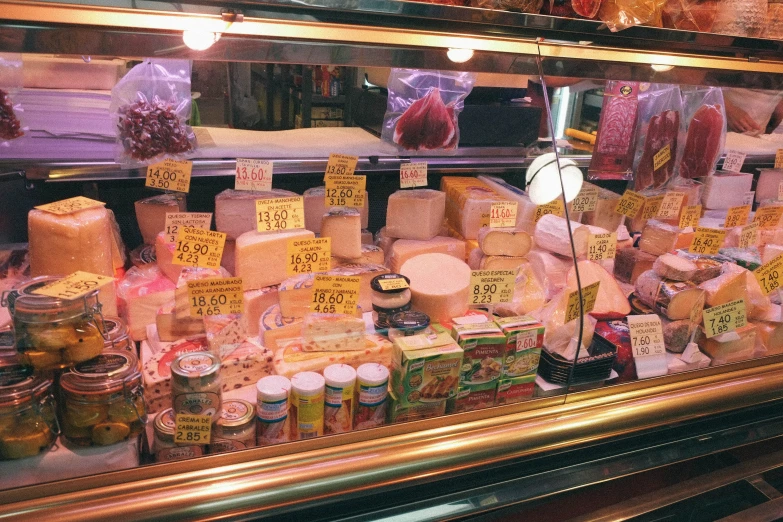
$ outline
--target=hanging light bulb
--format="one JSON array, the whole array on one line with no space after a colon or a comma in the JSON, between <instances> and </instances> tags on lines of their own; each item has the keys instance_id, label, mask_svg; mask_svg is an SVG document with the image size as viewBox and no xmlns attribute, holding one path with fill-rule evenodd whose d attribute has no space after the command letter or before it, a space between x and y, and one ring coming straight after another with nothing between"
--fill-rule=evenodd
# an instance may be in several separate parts
<instances>
[{"instance_id":1,"label":"hanging light bulb","mask_svg":"<svg viewBox=\"0 0 783 522\"><path fill-rule=\"evenodd\" d=\"M447 52L447 56L452 62L459 63L465 63L473 57L474 51L471 49L449 48Z\"/></svg>"},{"instance_id":2,"label":"hanging light bulb","mask_svg":"<svg viewBox=\"0 0 783 522\"><path fill-rule=\"evenodd\" d=\"M188 48L197 51L202 51L209 48L220 39L220 34L203 29L198 28L196 29L188 29L183 32L183 41Z\"/></svg>"},{"instance_id":3,"label":"hanging light bulb","mask_svg":"<svg viewBox=\"0 0 783 522\"><path fill-rule=\"evenodd\" d=\"M651 67L654 71L659 72L665 72L670 70L674 68L674 66L672 65L656 64L651 64Z\"/></svg>"},{"instance_id":4,"label":"hanging light bulb","mask_svg":"<svg viewBox=\"0 0 783 522\"><path fill-rule=\"evenodd\" d=\"M558 198L562 193L561 183L558 177L558 170L556 157L555 153L546 153L536 158L531 164L527 171L526 178L526 190L532 202L538 205L546 204ZM577 196L581 189L583 182L583 175L575 162L567 159L560 159L559 165L565 191L566 202L570 202Z\"/></svg>"}]
</instances>

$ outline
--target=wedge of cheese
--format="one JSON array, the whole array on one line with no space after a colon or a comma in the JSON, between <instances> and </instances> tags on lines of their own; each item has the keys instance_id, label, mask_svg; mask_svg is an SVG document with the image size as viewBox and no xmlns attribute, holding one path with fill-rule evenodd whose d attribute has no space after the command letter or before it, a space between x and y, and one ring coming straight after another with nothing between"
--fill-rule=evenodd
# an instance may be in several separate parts
<instances>
[{"instance_id":1,"label":"wedge of cheese","mask_svg":"<svg viewBox=\"0 0 783 522\"><path fill-rule=\"evenodd\" d=\"M585 224L596 226L609 230L616 230L623 222L625 216L614 211L621 197L621 195L609 190L597 186L598 192L598 197L595 210L591 212L584 212L581 221ZM586 187L595 185L585 182Z\"/></svg>"},{"instance_id":2,"label":"wedge of cheese","mask_svg":"<svg viewBox=\"0 0 783 522\"><path fill-rule=\"evenodd\" d=\"M306 352L330 352L353 351L365 349L365 324L363 318L339 314L325 314L317 313L305 315L302 327L302 350Z\"/></svg>"},{"instance_id":3,"label":"wedge of cheese","mask_svg":"<svg viewBox=\"0 0 783 522\"><path fill-rule=\"evenodd\" d=\"M757 330L756 325L749 323L746 326L711 338L706 338L702 330L701 335L697 335L697 342L700 349L712 359L712 366L745 360L752 358L755 348Z\"/></svg>"},{"instance_id":4,"label":"wedge of cheese","mask_svg":"<svg viewBox=\"0 0 783 522\"><path fill-rule=\"evenodd\" d=\"M519 272L516 278L514 295L512 303L499 303L494 310L500 315L509 316L525 315L541 307L546 303L545 290L534 274L531 266L529 262L525 262L519 268Z\"/></svg>"},{"instance_id":5,"label":"wedge of cheese","mask_svg":"<svg viewBox=\"0 0 783 522\"><path fill-rule=\"evenodd\" d=\"M535 249L529 252L527 256L534 275L545 290L545 295L547 300L551 299L565 287L568 272L573 265L572 260L562 258L541 250Z\"/></svg>"},{"instance_id":6,"label":"wedge of cheese","mask_svg":"<svg viewBox=\"0 0 783 522\"><path fill-rule=\"evenodd\" d=\"M166 214L171 213L186 212L186 196L183 194L162 194L140 200L135 202L134 207L137 221L144 243L149 244L154 244L157 235L165 229Z\"/></svg>"},{"instance_id":7,"label":"wedge of cheese","mask_svg":"<svg viewBox=\"0 0 783 522\"><path fill-rule=\"evenodd\" d=\"M439 234L441 226L445 216L446 194L440 191L428 189L398 190L388 197L386 219L386 233L393 237L403 239L426 240L431 239Z\"/></svg>"},{"instance_id":8,"label":"wedge of cheese","mask_svg":"<svg viewBox=\"0 0 783 522\"><path fill-rule=\"evenodd\" d=\"M682 282L665 280L656 274L654 270L648 270L638 277L635 284L636 294L641 301L658 313L662 314L672 320L679 320L689 318L691 312L705 291L690 282Z\"/></svg>"},{"instance_id":9,"label":"wedge of cheese","mask_svg":"<svg viewBox=\"0 0 783 522\"><path fill-rule=\"evenodd\" d=\"M534 238L536 247L557 254L568 257L573 257L568 230L569 224L572 233L574 248L577 258L585 258L590 234L603 234L609 232L605 229L581 224L573 221L569 222L563 218L551 214L547 214L540 218L535 227Z\"/></svg>"},{"instance_id":10,"label":"wedge of cheese","mask_svg":"<svg viewBox=\"0 0 783 522\"><path fill-rule=\"evenodd\" d=\"M398 240L393 243L389 250L385 250L387 257L386 265L393 272L398 273L405 262L413 257L424 254L435 253L439 253L449 255L462 261L466 259L466 249L465 242L455 238L439 236L437 236L429 240L424 241L414 240Z\"/></svg>"},{"instance_id":11,"label":"wedge of cheese","mask_svg":"<svg viewBox=\"0 0 783 522\"><path fill-rule=\"evenodd\" d=\"M260 322L260 333L259 337L263 345L275 351L279 347L278 343L286 339L301 338L301 333L302 319L282 316L279 305L274 305L263 313Z\"/></svg>"},{"instance_id":12,"label":"wedge of cheese","mask_svg":"<svg viewBox=\"0 0 783 522\"><path fill-rule=\"evenodd\" d=\"M175 303L172 301L163 305L158 311L156 317L157 334L162 342L172 342L187 337L205 334L204 322L200 317L176 318L174 311ZM148 339L150 334L147 334Z\"/></svg>"},{"instance_id":13,"label":"wedge of cheese","mask_svg":"<svg viewBox=\"0 0 783 522\"><path fill-rule=\"evenodd\" d=\"M308 230L299 229L297 230L263 233L253 231L242 234L236 241L236 262L235 277L243 277L244 290L253 290L279 284L286 279L288 241L292 239L314 239L314 233Z\"/></svg>"},{"instance_id":14,"label":"wedge of cheese","mask_svg":"<svg viewBox=\"0 0 783 522\"><path fill-rule=\"evenodd\" d=\"M783 183L783 169L759 169L759 174L755 189L755 202L758 203L769 200L778 200L779 188L780 183Z\"/></svg>"},{"instance_id":15,"label":"wedge of cheese","mask_svg":"<svg viewBox=\"0 0 783 522\"><path fill-rule=\"evenodd\" d=\"M433 253L435 254L424 254L411 258L403 264L399 272L410 280L411 300L412 308L426 313L432 321L437 321L462 316L468 307L471 271L468 265L459 259L445 254Z\"/></svg>"},{"instance_id":16,"label":"wedge of cheese","mask_svg":"<svg viewBox=\"0 0 783 522\"><path fill-rule=\"evenodd\" d=\"M599 288L597 298L593 309L589 314L600 320L613 319L620 319L631 313L630 303L614 278L606 269L596 262L588 260L582 260L577 263L581 285L584 288L599 281ZM578 289L575 269L572 267L569 272L565 289L566 294Z\"/></svg>"},{"instance_id":17,"label":"wedge of cheese","mask_svg":"<svg viewBox=\"0 0 783 522\"><path fill-rule=\"evenodd\" d=\"M757 329L757 336L765 349L767 355L775 355L783 353L783 323L779 322L767 322L761 321L756 323Z\"/></svg>"},{"instance_id":18,"label":"wedge of cheese","mask_svg":"<svg viewBox=\"0 0 783 522\"><path fill-rule=\"evenodd\" d=\"M223 359L232 353L248 337L247 328L247 320L245 314L229 314L227 315L204 316L203 320L208 343L209 351Z\"/></svg>"},{"instance_id":19,"label":"wedge of cheese","mask_svg":"<svg viewBox=\"0 0 783 522\"><path fill-rule=\"evenodd\" d=\"M385 262L385 255L383 250L379 247L372 244L363 244L361 246L361 256L357 258L344 258L332 256L331 268L332 268L346 264L374 264L383 265Z\"/></svg>"},{"instance_id":20,"label":"wedge of cheese","mask_svg":"<svg viewBox=\"0 0 783 522\"><path fill-rule=\"evenodd\" d=\"M244 312L247 317L247 326L248 336L258 336L260 331L260 319L264 312L270 307L278 303L278 286L275 285L255 290L245 291L243 294L244 308Z\"/></svg>"},{"instance_id":21,"label":"wedge of cheese","mask_svg":"<svg viewBox=\"0 0 783 522\"><path fill-rule=\"evenodd\" d=\"M146 325L155 324L158 310L167 303L174 300L175 285L154 265L148 265L144 268L132 267L118 285L118 297L120 314L125 320L128 325L131 338L136 341L146 339Z\"/></svg>"},{"instance_id":22,"label":"wedge of cheese","mask_svg":"<svg viewBox=\"0 0 783 522\"><path fill-rule=\"evenodd\" d=\"M351 351L337 352L305 352L302 348L302 338L285 341L275 352L273 363L275 373L289 378L298 373L305 371L321 372L328 366L334 364L347 364L355 368L365 363L378 363L390 368L392 363L392 356L393 350L392 343L384 337L374 334L367 334L364 339L365 343L364 349Z\"/></svg>"},{"instance_id":23,"label":"wedge of cheese","mask_svg":"<svg viewBox=\"0 0 783 522\"><path fill-rule=\"evenodd\" d=\"M314 281L314 274L302 274L286 279L280 284L278 293L279 299L280 311L283 317L302 319L309 311L313 293L312 288Z\"/></svg>"},{"instance_id":24,"label":"wedge of cheese","mask_svg":"<svg viewBox=\"0 0 783 522\"><path fill-rule=\"evenodd\" d=\"M692 229L688 229L684 230L672 225L667 224L660 221L651 219L644 228L639 243L639 248L643 251L656 256L682 248L688 248L693 238L693 233Z\"/></svg>"},{"instance_id":25,"label":"wedge of cheese","mask_svg":"<svg viewBox=\"0 0 783 522\"><path fill-rule=\"evenodd\" d=\"M581 346L577 346L577 336L579 329L579 317L565 323L565 318L568 299L568 290L563 290L543 307L530 313L530 315L541 322L545 327L544 347L551 353L556 353L568 360L572 360L579 355L587 356L587 347L591 345L597 322L595 318L589 315L584 316L582 332L582 341Z\"/></svg>"},{"instance_id":26,"label":"wedge of cheese","mask_svg":"<svg viewBox=\"0 0 783 522\"><path fill-rule=\"evenodd\" d=\"M695 263L685 258L670 253L666 253L655 259L652 267L656 274L663 278L678 281L691 281L696 273L698 269Z\"/></svg>"},{"instance_id":27,"label":"wedge of cheese","mask_svg":"<svg viewBox=\"0 0 783 522\"><path fill-rule=\"evenodd\" d=\"M480 247L472 250L468 257L468 264L472 270L514 270L520 267L523 263L527 263L527 259L524 257L500 256L496 255L484 255Z\"/></svg>"}]
</instances>

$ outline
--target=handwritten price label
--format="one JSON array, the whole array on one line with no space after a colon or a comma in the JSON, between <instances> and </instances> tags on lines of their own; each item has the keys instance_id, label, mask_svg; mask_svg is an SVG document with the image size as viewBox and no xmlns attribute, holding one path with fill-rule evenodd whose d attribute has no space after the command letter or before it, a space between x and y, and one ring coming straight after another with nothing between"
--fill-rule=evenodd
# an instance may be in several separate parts
<instances>
[{"instance_id":1,"label":"handwritten price label","mask_svg":"<svg viewBox=\"0 0 783 522\"><path fill-rule=\"evenodd\" d=\"M744 194L742 202L743 205L752 205L754 201L755 193L755 191L749 191Z\"/></svg>"},{"instance_id":2,"label":"handwritten price label","mask_svg":"<svg viewBox=\"0 0 783 522\"><path fill-rule=\"evenodd\" d=\"M400 167L400 188L413 188L428 185L427 178L427 162L419 162L417 163L403 163Z\"/></svg>"},{"instance_id":3,"label":"handwritten price label","mask_svg":"<svg viewBox=\"0 0 783 522\"><path fill-rule=\"evenodd\" d=\"M327 175L325 178L325 207L346 207L363 208L366 194L366 176L362 175Z\"/></svg>"},{"instance_id":4,"label":"handwritten price label","mask_svg":"<svg viewBox=\"0 0 783 522\"><path fill-rule=\"evenodd\" d=\"M516 224L518 202L515 201L503 201L499 202L493 202L491 206L489 227L491 228L514 227Z\"/></svg>"},{"instance_id":5,"label":"handwritten price label","mask_svg":"<svg viewBox=\"0 0 783 522\"><path fill-rule=\"evenodd\" d=\"M582 292L583 311L586 315L593 310L597 297L600 284L600 280L586 287L583 287ZM565 317L565 323L578 318L580 314L579 299L579 291L574 291L569 294Z\"/></svg>"},{"instance_id":6,"label":"handwritten price label","mask_svg":"<svg viewBox=\"0 0 783 522\"><path fill-rule=\"evenodd\" d=\"M653 356L665 354L665 348L660 317L654 314L646 315L631 315L627 317L630 333L633 357L636 358Z\"/></svg>"},{"instance_id":7,"label":"handwritten price label","mask_svg":"<svg viewBox=\"0 0 783 522\"><path fill-rule=\"evenodd\" d=\"M313 289L313 297L311 303L311 310L316 313L325 313L355 315L357 308L360 284L360 277L315 275Z\"/></svg>"},{"instance_id":8,"label":"handwritten price label","mask_svg":"<svg viewBox=\"0 0 783 522\"><path fill-rule=\"evenodd\" d=\"M693 206L686 206L683 211L680 217L679 228L697 227L700 219L702 207L701 205L695 205Z\"/></svg>"},{"instance_id":9,"label":"handwritten price label","mask_svg":"<svg viewBox=\"0 0 783 522\"><path fill-rule=\"evenodd\" d=\"M212 415L176 414L175 419L176 424L174 442L183 445L198 445L209 444L211 439Z\"/></svg>"},{"instance_id":10,"label":"handwritten price label","mask_svg":"<svg viewBox=\"0 0 783 522\"><path fill-rule=\"evenodd\" d=\"M595 234L591 234L588 239L588 259L590 260L597 261L615 258L616 254L617 236L616 232L611 233Z\"/></svg>"},{"instance_id":11,"label":"handwritten price label","mask_svg":"<svg viewBox=\"0 0 783 522\"><path fill-rule=\"evenodd\" d=\"M686 195L680 192L667 192L665 195L658 209L657 216L658 218L667 219L675 219L679 217L681 208Z\"/></svg>"},{"instance_id":12,"label":"handwritten price label","mask_svg":"<svg viewBox=\"0 0 783 522\"><path fill-rule=\"evenodd\" d=\"M599 193L599 188L595 185L584 183L579 193L571 203L571 211L576 213L581 212L592 212L596 210Z\"/></svg>"},{"instance_id":13,"label":"handwritten price label","mask_svg":"<svg viewBox=\"0 0 783 522\"><path fill-rule=\"evenodd\" d=\"M151 188L170 191L188 193L191 179L192 167L192 161L186 160L179 160L167 159L147 167L145 186Z\"/></svg>"},{"instance_id":14,"label":"handwritten price label","mask_svg":"<svg viewBox=\"0 0 783 522\"><path fill-rule=\"evenodd\" d=\"M747 224L748 219L751 209L751 205L742 205L744 206L731 207L728 211L724 224L724 228L731 228Z\"/></svg>"},{"instance_id":15,"label":"handwritten price label","mask_svg":"<svg viewBox=\"0 0 783 522\"><path fill-rule=\"evenodd\" d=\"M180 227L189 227L209 230L211 225L212 213L167 213L166 215L164 231L166 235L166 242L171 243L175 243Z\"/></svg>"},{"instance_id":16,"label":"handwritten price label","mask_svg":"<svg viewBox=\"0 0 783 522\"><path fill-rule=\"evenodd\" d=\"M778 149L776 152L774 167L775 169L779 169L783 168L783 149Z\"/></svg>"},{"instance_id":17,"label":"handwritten price label","mask_svg":"<svg viewBox=\"0 0 783 522\"><path fill-rule=\"evenodd\" d=\"M114 281L114 278L106 276L93 274L87 272L77 271L57 281L32 291L35 294L68 300L77 299L97 290L101 287Z\"/></svg>"},{"instance_id":18,"label":"handwritten price label","mask_svg":"<svg viewBox=\"0 0 783 522\"><path fill-rule=\"evenodd\" d=\"M657 216L659 210L664 199L664 195L659 195L657 196L653 196L646 198L642 213L642 219L651 219Z\"/></svg>"},{"instance_id":19,"label":"handwritten price label","mask_svg":"<svg viewBox=\"0 0 783 522\"><path fill-rule=\"evenodd\" d=\"M287 266L286 273L288 277L305 273L320 272L324 272L330 270L331 252L331 238L325 238L303 239L289 239L287 246Z\"/></svg>"},{"instance_id":20,"label":"handwritten price label","mask_svg":"<svg viewBox=\"0 0 783 522\"><path fill-rule=\"evenodd\" d=\"M739 299L725 304L706 309L703 312L704 325L706 336L709 338L741 328L747 325L746 314L746 307L744 299Z\"/></svg>"},{"instance_id":21,"label":"handwritten price label","mask_svg":"<svg viewBox=\"0 0 783 522\"><path fill-rule=\"evenodd\" d=\"M544 215L551 214L555 215L559 217L564 217L565 213L563 204L561 199L557 199L547 204L537 206L534 216L534 221L538 222Z\"/></svg>"},{"instance_id":22,"label":"handwritten price label","mask_svg":"<svg viewBox=\"0 0 783 522\"><path fill-rule=\"evenodd\" d=\"M771 206L757 209L754 218L754 222L758 222L762 229L770 229L777 228L783 215L783 206Z\"/></svg>"},{"instance_id":23,"label":"handwritten price label","mask_svg":"<svg viewBox=\"0 0 783 522\"><path fill-rule=\"evenodd\" d=\"M781 282L781 275L783 275L783 253L775 258L759 267L753 272L765 295L769 295L773 291L777 290L780 286Z\"/></svg>"},{"instance_id":24,"label":"handwritten price label","mask_svg":"<svg viewBox=\"0 0 783 522\"><path fill-rule=\"evenodd\" d=\"M517 270L473 270L471 273L471 293L469 299L469 304L475 305L479 305L509 302L513 300Z\"/></svg>"},{"instance_id":25,"label":"handwritten price label","mask_svg":"<svg viewBox=\"0 0 783 522\"><path fill-rule=\"evenodd\" d=\"M739 248L748 248L753 246L757 246L759 242L759 232L760 228L758 223L754 222L742 228L742 229L739 241Z\"/></svg>"},{"instance_id":26,"label":"handwritten price label","mask_svg":"<svg viewBox=\"0 0 783 522\"><path fill-rule=\"evenodd\" d=\"M329 157L325 172L326 175L350 176L354 174L358 161L358 156L354 156L331 153Z\"/></svg>"},{"instance_id":27,"label":"handwritten price label","mask_svg":"<svg viewBox=\"0 0 783 522\"><path fill-rule=\"evenodd\" d=\"M61 215L69 214L90 208L105 206L105 203L87 198L82 196L71 198L43 205L37 206L34 208L54 214Z\"/></svg>"},{"instance_id":28,"label":"handwritten price label","mask_svg":"<svg viewBox=\"0 0 783 522\"><path fill-rule=\"evenodd\" d=\"M212 278L187 282L187 291L191 317L197 317L232 314L244 314L243 284L241 278Z\"/></svg>"},{"instance_id":29,"label":"handwritten price label","mask_svg":"<svg viewBox=\"0 0 783 522\"><path fill-rule=\"evenodd\" d=\"M267 191L272 190L273 162L255 159L245 159L239 158L236 160L235 181L235 190L252 191Z\"/></svg>"},{"instance_id":30,"label":"handwritten price label","mask_svg":"<svg viewBox=\"0 0 783 522\"><path fill-rule=\"evenodd\" d=\"M292 230L304 228L304 211L303 196L289 197L256 200L256 211L257 231L262 232L273 231Z\"/></svg>"},{"instance_id":31,"label":"handwritten price label","mask_svg":"<svg viewBox=\"0 0 783 522\"><path fill-rule=\"evenodd\" d=\"M669 144L667 144L654 155L653 161L654 165L653 166L655 171L659 170L662 167L671 160L671 148Z\"/></svg>"},{"instance_id":32,"label":"handwritten price label","mask_svg":"<svg viewBox=\"0 0 783 522\"><path fill-rule=\"evenodd\" d=\"M703 227L696 227L694 237L689 247L689 252L693 253L702 254L713 255L717 254L723 243L727 232L725 229L714 229Z\"/></svg>"},{"instance_id":33,"label":"handwritten price label","mask_svg":"<svg viewBox=\"0 0 783 522\"><path fill-rule=\"evenodd\" d=\"M218 269L220 264L225 244L226 234L219 232L190 227L180 227L176 238L173 264L196 267Z\"/></svg>"},{"instance_id":34,"label":"handwritten price label","mask_svg":"<svg viewBox=\"0 0 783 522\"><path fill-rule=\"evenodd\" d=\"M728 151L724 159L722 170L730 172L740 172L747 154L741 152L735 151Z\"/></svg>"},{"instance_id":35,"label":"handwritten price label","mask_svg":"<svg viewBox=\"0 0 783 522\"><path fill-rule=\"evenodd\" d=\"M634 219L638 213L645 204L645 197L638 193L630 190L626 190L621 198L616 205L615 212L626 216L631 219Z\"/></svg>"}]
</instances>

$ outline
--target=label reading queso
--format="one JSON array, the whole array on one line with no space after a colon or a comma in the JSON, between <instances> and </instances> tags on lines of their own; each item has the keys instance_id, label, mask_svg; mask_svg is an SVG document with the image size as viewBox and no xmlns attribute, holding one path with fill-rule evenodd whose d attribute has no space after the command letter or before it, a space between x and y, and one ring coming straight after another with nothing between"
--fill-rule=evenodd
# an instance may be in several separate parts
<instances>
[{"instance_id":1,"label":"label reading queso","mask_svg":"<svg viewBox=\"0 0 783 522\"><path fill-rule=\"evenodd\" d=\"M226 234L218 232L189 227L180 227L175 244L173 264L197 267L219 269L225 244Z\"/></svg>"}]
</instances>

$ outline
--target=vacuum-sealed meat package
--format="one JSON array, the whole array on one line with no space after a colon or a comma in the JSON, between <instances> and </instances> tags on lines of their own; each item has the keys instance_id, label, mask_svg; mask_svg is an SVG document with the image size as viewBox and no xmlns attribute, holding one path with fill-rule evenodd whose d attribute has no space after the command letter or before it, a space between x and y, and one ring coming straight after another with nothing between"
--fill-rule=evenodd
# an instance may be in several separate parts
<instances>
[{"instance_id":1,"label":"vacuum-sealed meat package","mask_svg":"<svg viewBox=\"0 0 783 522\"><path fill-rule=\"evenodd\" d=\"M476 78L475 73L408 69L392 69L388 83L388 98L381 136L384 141L394 144L401 149L409 151L451 150L457 148L459 140L458 116L464 106L464 100L471 91Z\"/></svg>"},{"instance_id":2,"label":"vacuum-sealed meat package","mask_svg":"<svg viewBox=\"0 0 783 522\"><path fill-rule=\"evenodd\" d=\"M0 145L8 145L10 141L19 138L25 134L20 118L23 111L21 104L14 101L14 97L22 87L23 83L22 68L22 54L8 53L0 53Z\"/></svg>"},{"instance_id":3,"label":"vacuum-sealed meat package","mask_svg":"<svg viewBox=\"0 0 783 522\"><path fill-rule=\"evenodd\" d=\"M666 0L602 0L598 14L598 18L604 22L611 32L615 32L639 25L658 27L662 26L661 18L663 5Z\"/></svg>"},{"instance_id":4,"label":"vacuum-sealed meat package","mask_svg":"<svg viewBox=\"0 0 783 522\"><path fill-rule=\"evenodd\" d=\"M724 148L727 130L727 124L724 101L721 88L715 87L695 87L682 90L683 109L686 116L687 126L686 139L678 169L679 176L690 179L707 176L712 174Z\"/></svg>"},{"instance_id":5,"label":"vacuum-sealed meat package","mask_svg":"<svg viewBox=\"0 0 783 522\"><path fill-rule=\"evenodd\" d=\"M657 84L641 84L639 98L638 123L637 121L638 137L634 165L634 191L662 187L673 177L681 138L685 134L681 116L682 105L679 87L675 85Z\"/></svg>"},{"instance_id":6,"label":"vacuum-sealed meat package","mask_svg":"<svg viewBox=\"0 0 783 522\"><path fill-rule=\"evenodd\" d=\"M667 0L663 7L662 18L663 27L667 28L700 32L711 32L716 17L718 2L717 0Z\"/></svg>"},{"instance_id":7,"label":"vacuum-sealed meat package","mask_svg":"<svg viewBox=\"0 0 783 522\"><path fill-rule=\"evenodd\" d=\"M638 82L608 81L604 93L604 98L598 128L597 137L588 171L588 179L615 179L620 180L632 178L632 169L636 139L636 124L637 118L639 86Z\"/></svg>"},{"instance_id":8,"label":"vacuum-sealed meat package","mask_svg":"<svg viewBox=\"0 0 783 522\"><path fill-rule=\"evenodd\" d=\"M184 60L170 60L146 59L128 72L112 90L110 113L116 117L118 150L117 161L127 166L149 165L169 158L182 159L191 156L196 149L196 137L191 127L186 124L191 114L191 62Z\"/></svg>"}]
</instances>

